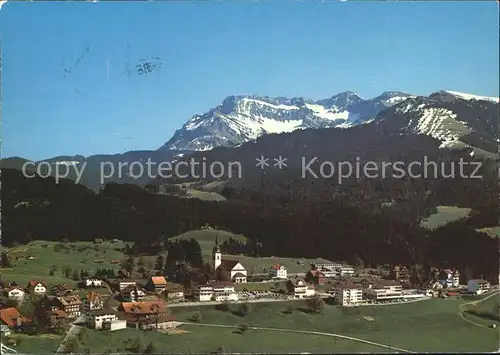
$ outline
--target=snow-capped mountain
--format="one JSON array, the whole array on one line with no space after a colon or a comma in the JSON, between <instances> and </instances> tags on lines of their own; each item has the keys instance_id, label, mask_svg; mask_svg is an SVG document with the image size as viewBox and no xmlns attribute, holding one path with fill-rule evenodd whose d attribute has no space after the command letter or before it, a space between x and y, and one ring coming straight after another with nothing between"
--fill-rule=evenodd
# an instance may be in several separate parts
<instances>
[{"instance_id":1,"label":"snow-capped mountain","mask_svg":"<svg viewBox=\"0 0 500 355\"><path fill-rule=\"evenodd\" d=\"M406 134L427 135L442 142L440 148L462 148L466 147L482 150L494 155L497 151L498 135L498 98L480 96L450 91L438 91L426 97L413 97L395 105L390 109L381 112L375 120L378 124L387 119L399 126L399 132Z\"/></svg>"},{"instance_id":2,"label":"snow-capped mountain","mask_svg":"<svg viewBox=\"0 0 500 355\"><path fill-rule=\"evenodd\" d=\"M272 98L253 95L245 96L229 96L218 106L203 114L195 115L180 129L176 131L173 137L160 149L171 150L206 151L218 146L231 147L253 140L265 134L291 132L298 129L339 127L346 128L364 123L375 118L380 111L414 96L400 92L385 92L381 95L369 100L365 100L355 93L350 91L346 91L327 99L316 101L299 98Z\"/></svg>"}]
</instances>

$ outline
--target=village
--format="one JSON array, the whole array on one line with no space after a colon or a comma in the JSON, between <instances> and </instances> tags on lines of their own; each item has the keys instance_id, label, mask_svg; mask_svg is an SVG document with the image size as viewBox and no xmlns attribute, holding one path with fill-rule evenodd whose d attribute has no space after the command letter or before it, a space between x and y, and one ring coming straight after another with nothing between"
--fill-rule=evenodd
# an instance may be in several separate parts
<instances>
[{"instance_id":1,"label":"village","mask_svg":"<svg viewBox=\"0 0 500 355\"><path fill-rule=\"evenodd\" d=\"M412 287L408 267L396 265L385 279L374 269L366 269L356 272L352 266L335 263L315 263L302 273L291 274L283 264L269 265L268 274L248 276L248 271L240 261L224 258L216 239L212 254L215 279L192 283L187 287L168 280L164 275L156 275L145 279L124 268L119 269L115 277L90 276L80 280L76 289L64 284L48 287L44 280L29 280L27 285L18 284L14 281L2 285L1 333L4 340L17 333L35 334L44 328L47 332L69 334L75 329L82 326L105 331L115 331L127 328L168 332L174 331L179 323L168 308L216 304L290 301L297 300L315 300L345 307L372 306L422 301L432 298L460 297L465 294L478 296L493 289L488 281L478 279L464 280L456 269L434 269L431 280L424 285ZM33 302L34 310L31 315L22 314L25 302ZM60 345L59 351L71 352L71 342L67 341ZM8 346L16 346L15 341L10 341Z\"/></svg>"}]
</instances>

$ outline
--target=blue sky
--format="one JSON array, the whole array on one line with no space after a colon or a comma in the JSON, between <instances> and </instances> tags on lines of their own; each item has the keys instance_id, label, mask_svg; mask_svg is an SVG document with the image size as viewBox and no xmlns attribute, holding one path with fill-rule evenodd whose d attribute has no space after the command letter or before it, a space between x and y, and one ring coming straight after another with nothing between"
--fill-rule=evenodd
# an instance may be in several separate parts
<instances>
[{"instance_id":1,"label":"blue sky","mask_svg":"<svg viewBox=\"0 0 500 355\"><path fill-rule=\"evenodd\" d=\"M38 160L57 155L122 153L128 150L157 149L194 114L204 112L217 105L228 95L252 93L273 96L303 96L314 99L329 97L341 91L352 90L364 97L373 97L386 90L400 90L417 94L428 94L441 88L489 96L498 96L499 61L498 22L498 6L496 2L366 2L297 2L276 0L255 2L136 2L78 3L72 2L46 3L7 3L0 11L0 32L3 37L3 98L2 157L17 156ZM140 60L159 56L163 64L160 69L146 75L126 75L126 62L133 66Z\"/></svg>"}]
</instances>

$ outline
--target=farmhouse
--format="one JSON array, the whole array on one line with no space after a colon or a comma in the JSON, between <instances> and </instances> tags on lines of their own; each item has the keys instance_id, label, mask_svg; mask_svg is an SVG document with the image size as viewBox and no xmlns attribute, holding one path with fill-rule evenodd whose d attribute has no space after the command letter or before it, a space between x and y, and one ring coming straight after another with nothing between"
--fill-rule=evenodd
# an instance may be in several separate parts
<instances>
[{"instance_id":1,"label":"farmhouse","mask_svg":"<svg viewBox=\"0 0 500 355\"><path fill-rule=\"evenodd\" d=\"M55 296L58 297L68 296L72 294L74 290L67 285L65 284L60 284L55 286L50 289L50 294Z\"/></svg>"},{"instance_id":2,"label":"farmhouse","mask_svg":"<svg viewBox=\"0 0 500 355\"><path fill-rule=\"evenodd\" d=\"M26 288L29 293L32 293L36 295L42 295L46 293L47 292L47 288L44 282L39 281L35 280L30 280Z\"/></svg>"},{"instance_id":3,"label":"farmhouse","mask_svg":"<svg viewBox=\"0 0 500 355\"><path fill-rule=\"evenodd\" d=\"M100 294L93 291L92 291L88 293L87 293L84 300L84 311L91 311L103 309L104 303Z\"/></svg>"},{"instance_id":4,"label":"farmhouse","mask_svg":"<svg viewBox=\"0 0 500 355\"><path fill-rule=\"evenodd\" d=\"M75 318L81 315L82 309L82 303L77 295L70 295L72 296L58 297L54 300L55 306L59 309L63 311L67 314L68 318Z\"/></svg>"},{"instance_id":5,"label":"farmhouse","mask_svg":"<svg viewBox=\"0 0 500 355\"><path fill-rule=\"evenodd\" d=\"M31 320L21 315L17 309L13 307L8 307L10 308L5 308L0 310L0 319L3 325L6 325L10 329L22 329L23 326L31 323Z\"/></svg>"},{"instance_id":6,"label":"farmhouse","mask_svg":"<svg viewBox=\"0 0 500 355\"><path fill-rule=\"evenodd\" d=\"M175 300L184 299L184 290L180 287L171 287L169 286L164 292L165 297L170 300Z\"/></svg>"},{"instance_id":7,"label":"farmhouse","mask_svg":"<svg viewBox=\"0 0 500 355\"><path fill-rule=\"evenodd\" d=\"M134 286L134 288L137 284L138 283L134 280L130 279L126 279L124 280L120 280L119 283L119 288L120 292L124 289L130 286Z\"/></svg>"},{"instance_id":8,"label":"farmhouse","mask_svg":"<svg viewBox=\"0 0 500 355\"><path fill-rule=\"evenodd\" d=\"M14 286L7 288L5 291L6 296L10 299L18 300L22 300L24 297L25 292L24 291L21 287L15 286Z\"/></svg>"},{"instance_id":9,"label":"farmhouse","mask_svg":"<svg viewBox=\"0 0 500 355\"><path fill-rule=\"evenodd\" d=\"M119 318L127 321L127 326L144 330L149 329L160 329L171 328L176 326L175 318L167 314L166 306L163 301L149 301L145 302L133 302L121 303L118 310L122 312L118 314Z\"/></svg>"},{"instance_id":10,"label":"farmhouse","mask_svg":"<svg viewBox=\"0 0 500 355\"><path fill-rule=\"evenodd\" d=\"M130 285L126 287L122 290L120 291L120 295L123 301L126 302L138 302L144 299L144 298L147 294L145 290L141 288L138 288L136 284L132 285Z\"/></svg>"},{"instance_id":11,"label":"farmhouse","mask_svg":"<svg viewBox=\"0 0 500 355\"><path fill-rule=\"evenodd\" d=\"M99 287L103 286L103 280L93 277L85 279L85 286L88 287Z\"/></svg>"},{"instance_id":12,"label":"farmhouse","mask_svg":"<svg viewBox=\"0 0 500 355\"><path fill-rule=\"evenodd\" d=\"M158 293L160 293L164 291L167 287L167 282L164 276L152 276L154 277L150 277L150 278L144 287L146 290L151 291Z\"/></svg>"},{"instance_id":13,"label":"farmhouse","mask_svg":"<svg viewBox=\"0 0 500 355\"><path fill-rule=\"evenodd\" d=\"M222 254L218 243L218 239L216 237L215 245L213 249L214 267L219 281L229 281L237 283L247 283L247 272L243 265L236 260L222 259Z\"/></svg>"},{"instance_id":14,"label":"farmhouse","mask_svg":"<svg viewBox=\"0 0 500 355\"><path fill-rule=\"evenodd\" d=\"M490 290L491 286L489 282L485 280L481 279L473 279L468 281L468 292L473 293L477 295L479 295Z\"/></svg>"},{"instance_id":15,"label":"farmhouse","mask_svg":"<svg viewBox=\"0 0 500 355\"><path fill-rule=\"evenodd\" d=\"M315 294L315 289L313 285L309 284L302 279L298 278L297 278L289 280L286 284L286 287L288 291L289 294L293 296L293 298L299 299L312 296Z\"/></svg>"},{"instance_id":16,"label":"farmhouse","mask_svg":"<svg viewBox=\"0 0 500 355\"><path fill-rule=\"evenodd\" d=\"M272 266L269 273L271 278L276 279L287 279L287 270L285 266L284 265L276 264Z\"/></svg>"},{"instance_id":17,"label":"farmhouse","mask_svg":"<svg viewBox=\"0 0 500 355\"><path fill-rule=\"evenodd\" d=\"M306 274L305 281L307 282L318 285L324 285L326 282L326 278L323 272L322 272L318 270L311 270Z\"/></svg>"},{"instance_id":18,"label":"farmhouse","mask_svg":"<svg viewBox=\"0 0 500 355\"><path fill-rule=\"evenodd\" d=\"M343 306L354 306L360 304L362 300L363 289L361 285L350 283L340 283L336 286L335 293L335 301Z\"/></svg>"}]
</instances>

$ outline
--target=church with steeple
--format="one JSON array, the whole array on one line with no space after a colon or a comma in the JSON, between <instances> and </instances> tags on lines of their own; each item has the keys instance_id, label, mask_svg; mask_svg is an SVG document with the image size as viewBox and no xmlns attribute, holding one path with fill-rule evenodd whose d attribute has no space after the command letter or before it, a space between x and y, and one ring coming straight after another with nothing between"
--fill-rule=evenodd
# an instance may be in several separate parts
<instances>
[{"instance_id":1,"label":"church with steeple","mask_svg":"<svg viewBox=\"0 0 500 355\"><path fill-rule=\"evenodd\" d=\"M228 281L236 283L247 283L247 271L239 261L227 259L223 259L221 251L218 240L218 236L217 234L212 254L213 255L214 267L215 272L216 270L217 279L220 281Z\"/></svg>"}]
</instances>

